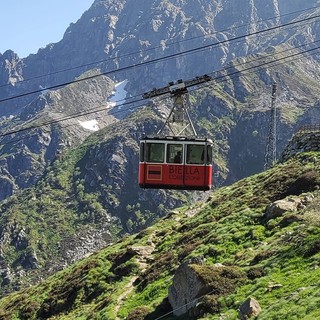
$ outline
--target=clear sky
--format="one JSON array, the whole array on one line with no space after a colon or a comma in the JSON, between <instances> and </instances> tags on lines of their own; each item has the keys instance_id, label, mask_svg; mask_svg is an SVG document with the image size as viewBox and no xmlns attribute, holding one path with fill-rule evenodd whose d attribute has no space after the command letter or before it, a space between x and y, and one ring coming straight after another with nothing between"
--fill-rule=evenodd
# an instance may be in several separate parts
<instances>
[{"instance_id":1,"label":"clear sky","mask_svg":"<svg viewBox=\"0 0 320 320\"><path fill-rule=\"evenodd\" d=\"M3 54L6 50L10 49L17 53L21 59L32 53L36 53L40 47L44 47L50 43L55 43L61 40L65 31L71 22L76 22L86 10L90 8L94 0L2 0L0 3L0 53Z\"/></svg>"}]
</instances>

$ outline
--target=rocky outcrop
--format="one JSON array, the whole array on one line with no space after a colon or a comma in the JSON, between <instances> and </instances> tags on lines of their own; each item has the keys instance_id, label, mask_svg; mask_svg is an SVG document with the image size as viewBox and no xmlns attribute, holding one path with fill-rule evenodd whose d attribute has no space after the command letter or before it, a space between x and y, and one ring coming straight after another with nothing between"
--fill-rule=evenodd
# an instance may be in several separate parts
<instances>
[{"instance_id":1,"label":"rocky outcrop","mask_svg":"<svg viewBox=\"0 0 320 320\"><path fill-rule=\"evenodd\" d=\"M39 267L39 263L37 255L34 249L30 244L29 237L24 227L22 227L16 220L12 223L7 223L5 227L0 229L0 288L2 291L6 288L10 286L14 283L17 284L19 276L24 276L25 270L38 269ZM13 247L15 251L14 255L15 259L13 266L8 263L7 254L9 244Z\"/></svg>"},{"instance_id":2,"label":"rocky outcrop","mask_svg":"<svg viewBox=\"0 0 320 320\"><path fill-rule=\"evenodd\" d=\"M213 266L205 265L201 258L194 258L182 264L177 270L173 279L173 283L169 288L168 298L172 308L174 315L179 316L187 314L193 317L198 317L203 314L217 311L218 305L218 297L229 294L233 292L239 283L246 277L236 268L219 264Z\"/></svg>"},{"instance_id":3,"label":"rocky outcrop","mask_svg":"<svg viewBox=\"0 0 320 320\"><path fill-rule=\"evenodd\" d=\"M173 310L173 315L180 316L187 313L191 309L195 307L198 301L198 297L203 290L204 284L201 280L192 266L187 262L180 266L177 270L173 279L173 283L169 290L168 298Z\"/></svg>"},{"instance_id":4,"label":"rocky outcrop","mask_svg":"<svg viewBox=\"0 0 320 320\"><path fill-rule=\"evenodd\" d=\"M86 230L82 230L74 236L70 236L65 238L60 241L59 245L61 252L63 262L60 266L52 264L52 269L57 269L66 265L71 264L89 255L93 252L107 246L112 240L112 236L109 230L111 223L111 218L106 217L107 222L104 222L99 229L94 227L86 228Z\"/></svg>"},{"instance_id":5,"label":"rocky outcrop","mask_svg":"<svg viewBox=\"0 0 320 320\"><path fill-rule=\"evenodd\" d=\"M5 87L6 89L6 84L10 85L15 86L17 82L23 80L22 72L23 68L23 64L22 60L18 57L18 55L11 50L7 50L3 55L0 55L0 85ZM3 96L1 95L0 95L1 98Z\"/></svg>"},{"instance_id":6,"label":"rocky outcrop","mask_svg":"<svg viewBox=\"0 0 320 320\"><path fill-rule=\"evenodd\" d=\"M285 212L291 211L297 211L298 207L301 203L302 202L295 200L297 199L290 198L286 199L278 200L269 205L266 209L265 215L266 219L274 219L274 218L282 216Z\"/></svg>"},{"instance_id":7,"label":"rocky outcrop","mask_svg":"<svg viewBox=\"0 0 320 320\"><path fill-rule=\"evenodd\" d=\"M303 210L307 205L313 201L314 197L312 194L304 195L300 197L290 197L276 201L267 206L264 216L267 220L272 219L283 216L283 215L288 212L292 212L291 213Z\"/></svg>"},{"instance_id":8,"label":"rocky outcrop","mask_svg":"<svg viewBox=\"0 0 320 320\"><path fill-rule=\"evenodd\" d=\"M278 162L282 162L286 161L295 155L299 153L314 151L320 151L320 125L310 125L306 126L293 135L293 136L285 148Z\"/></svg>"}]
</instances>

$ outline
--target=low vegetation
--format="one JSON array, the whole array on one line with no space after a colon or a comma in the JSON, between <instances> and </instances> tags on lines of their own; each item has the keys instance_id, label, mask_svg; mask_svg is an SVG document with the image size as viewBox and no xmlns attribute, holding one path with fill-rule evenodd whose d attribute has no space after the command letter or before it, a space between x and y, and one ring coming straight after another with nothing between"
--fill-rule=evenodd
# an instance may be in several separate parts
<instances>
[{"instance_id":1,"label":"low vegetation","mask_svg":"<svg viewBox=\"0 0 320 320\"><path fill-rule=\"evenodd\" d=\"M320 201L320 153L313 152L302 154L267 171L242 180L232 185L213 191L206 202L196 203L189 207L183 207L174 211L154 225L133 236L129 236L45 280L41 284L7 296L0 300L0 319L128 319L132 320L147 319L177 319L168 301L168 289L178 268L182 263L200 257L205 263L201 265L191 265L208 288L216 289L207 291L201 297L201 316L193 317L207 319L237 319L239 306L249 297L253 297L259 302L261 309L258 319L316 319L320 317L320 241L319 207ZM280 216L266 217L266 207L273 202L282 199L301 202L297 209L284 211ZM216 264L223 265L224 269L215 269ZM193 318L190 314L182 319Z\"/></svg>"}]
</instances>

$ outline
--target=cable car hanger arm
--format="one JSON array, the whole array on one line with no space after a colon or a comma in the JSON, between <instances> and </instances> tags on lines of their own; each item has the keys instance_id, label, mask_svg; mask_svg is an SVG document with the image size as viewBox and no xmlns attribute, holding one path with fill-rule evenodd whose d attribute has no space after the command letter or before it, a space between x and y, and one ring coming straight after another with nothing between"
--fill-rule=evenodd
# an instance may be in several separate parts
<instances>
[{"instance_id":1,"label":"cable car hanger arm","mask_svg":"<svg viewBox=\"0 0 320 320\"><path fill-rule=\"evenodd\" d=\"M184 81L180 79L176 83L172 82L170 82L167 86L159 88L155 88L152 90L148 92L143 94L143 98L146 99L152 98L158 96L170 93L173 94L180 92L178 93L187 93L187 88L207 82L213 80L213 78L206 74L202 76L198 76L192 79Z\"/></svg>"}]
</instances>

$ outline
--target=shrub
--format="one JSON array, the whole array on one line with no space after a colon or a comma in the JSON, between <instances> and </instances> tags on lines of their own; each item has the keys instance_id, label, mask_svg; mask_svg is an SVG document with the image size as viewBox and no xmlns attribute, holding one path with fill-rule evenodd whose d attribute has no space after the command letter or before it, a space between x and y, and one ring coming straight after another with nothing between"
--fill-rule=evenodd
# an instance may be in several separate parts
<instances>
[{"instance_id":1,"label":"shrub","mask_svg":"<svg viewBox=\"0 0 320 320\"><path fill-rule=\"evenodd\" d=\"M264 260L265 260L275 254L273 253L275 252L268 250L264 251L263 251L257 254L250 263L250 265L254 265Z\"/></svg>"},{"instance_id":2,"label":"shrub","mask_svg":"<svg viewBox=\"0 0 320 320\"><path fill-rule=\"evenodd\" d=\"M302 174L292 183L288 189L287 194L288 195L298 195L302 193L307 192L314 191L319 184L320 182L320 178L319 173L315 170L311 170Z\"/></svg>"},{"instance_id":3,"label":"shrub","mask_svg":"<svg viewBox=\"0 0 320 320\"><path fill-rule=\"evenodd\" d=\"M197 274L203 283L206 290L214 292L215 295L224 295L233 292L236 287L247 279L245 274L238 268L230 266L226 266L218 267L203 265L190 265L194 270Z\"/></svg>"},{"instance_id":4,"label":"shrub","mask_svg":"<svg viewBox=\"0 0 320 320\"><path fill-rule=\"evenodd\" d=\"M294 214L291 214L286 216L280 221L279 226L282 228L284 228L295 222L298 222L302 220L302 217Z\"/></svg>"},{"instance_id":5,"label":"shrub","mask_svg":"<svg viewBox=\"0 0 320 320\"><path fill-rule=\"evenodd\" d=\"M254 268L250 268L247 272L247 277L251 280L265 276L266 273L265 272L263 268L261 267L252 267Z\"/></svg>"},{"instance_id":6,"label":"shrub","mask_svg":"<svg viewBox=\"0 0 320 320\"><path fill-rule=\"evenodd\" d=\"M126 319L129 320L144 320L145 318L150 312L149 308L145 307L146 306L142 306L135 309L129 313Z\"/></svg>"},{"instance_id":7,"label":"shrub","mask_svg":"<svg viewBox=\"0 0 320 320\"><path fill-rule=\"evenodd\" d=\"M206 295L202 298L201 313L211 313L211 314L219 312L220 310L218 299L218 297L214 295Z\"/></svg>"},{"instance_id":8,"label":"shrub","mask_svg":"<svg viewBox=\"0 0 320 320\"><path fill-rule=\"evenodd\" d=\"M122 277L125 276L129 276L130 274L137 273L139 270L139 264L133 261L127 261L127 262L122 264L118 266L113 270L114 274L115 274Z\"/></svg>"},{"instance_id":9,"label":"shrub","mask_svg":"<svg viewBox=\"0 0 320 320\"><path fill-rule=\"evenodd\" d=\"M317 240L315 241L311 244L307 250L304 255L304 257L310 257L318 253L319 251L320 253L320 240Z\"/></svg>"}]
</instances>

